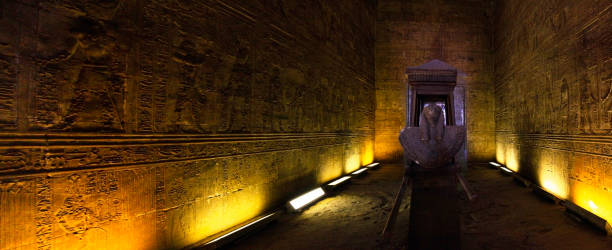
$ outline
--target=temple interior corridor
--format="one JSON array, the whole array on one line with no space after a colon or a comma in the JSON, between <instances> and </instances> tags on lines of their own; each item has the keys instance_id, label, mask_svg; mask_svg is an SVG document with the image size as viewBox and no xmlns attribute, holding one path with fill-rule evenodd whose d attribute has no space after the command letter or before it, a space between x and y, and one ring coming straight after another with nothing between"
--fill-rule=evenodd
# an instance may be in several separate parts
<instances>
[{"instance_id":1,"label":"temple interior corridor","mask_svg":"<svg viewBox=\"0 0 612 250\"><path fill-rule=\"evenodd\" d=\"M396 222L392 239L388 241L383 240L381 233L390 211L394 196L400 183L403 169L400 164L385 164L377 170L368 170L367 174L353 180L336 193L306 209L302 214L286 214L276 222L227 246L226 249L410 249L406 232L409 222L410 193L406 195ZM563 207L541 197L503 173L484 164L474 164L466 174L466 178L478 196L476 201L468 201L464 194L461 200L461 231L462 249L611 249L612 240L582 221L565 213Z\"/></svg>"},{"instance_id":2,"label":"temple interior corridor","mask_svg":"<svg viewBox=\"0 0 612 250\"><path fill-rule=\"evenodd\" d=\"M0 0L0 249L42 249L370 249L612 249L612 0Z\"/></svg>"}]
</instances>

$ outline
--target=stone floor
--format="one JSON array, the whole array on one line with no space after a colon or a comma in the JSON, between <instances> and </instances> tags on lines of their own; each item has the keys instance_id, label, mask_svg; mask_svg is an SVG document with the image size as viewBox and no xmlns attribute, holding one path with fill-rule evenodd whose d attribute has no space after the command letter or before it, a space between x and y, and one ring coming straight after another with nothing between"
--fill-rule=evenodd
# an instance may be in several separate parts
<instances>
[{"instance_id":1,"label":"stone floor","mask_svg":"<svg viewBox=\"0 0 612 250\"><path fill-rule=\"evenodd\" d=\"M565 209L535 195L531 190L516 183L511 177L501 174L499 170L494 170L485 165L473 166L466 176L469 182L479 196L477 200L470 202L463 200L462 205L462 243L463 249L603 249L612 249L612 237L607 237L589 225L578 222L565 213Z\"/></svg>"},{"instance_id":2,"label":"stone floor","mask_svg":"<svg viewBox=\"0 0 612 250\"><path fill-rule=\"evenodd\" d=\"M230 249L407 249L409 209L410 192L408 192L401 207L391 242L382 242L380 235L391 207L394 196L401 182L402 168L399 164L385 164L375 170L371 170L360 178L355 178L341 190L307 209L303 213L284 215L276 222L247 238L242 239L226 247ZM589 226L576 221L565 214L562 207L543 200L499 172L484 165L472 165L466 177L474 190L479 196L475 201L470 202L464 199L461 202L462 233L461 240L463 249L612 249L612 237L606 237Z\"/></svg>"}]
</instances>

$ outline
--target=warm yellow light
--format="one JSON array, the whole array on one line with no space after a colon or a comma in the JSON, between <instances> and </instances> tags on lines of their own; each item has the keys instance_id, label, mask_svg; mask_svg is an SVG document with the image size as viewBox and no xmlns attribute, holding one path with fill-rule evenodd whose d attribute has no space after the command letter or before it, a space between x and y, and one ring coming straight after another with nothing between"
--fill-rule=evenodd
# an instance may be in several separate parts
<instances>
[{"instance_id":1,"label":"warm yellow light","mask_svg":"<svg viewBox=\"0 0 612 250\"><path fill-rule=\"evenodd\" d=\"M338 179L328 184L330 186L335 186L344 182L351 178L350 176L345 176L343 177Z\"/></svg>"},{"instance_id":2,"label":"warm yellow light","mask_svg":"<svg viewBox=\"0 0 612 250\"><path fill-rule=\"evenodd\" d=\"M558 189L556 185L550 181L546 181L542 184L543 186L546 190L550 191Z\"/></svg>"},{"instance_id":3,"label":"warm yellow light","mask_svg":"<svg viewBox=\"0 0 612 250\"><path fill-rule=\"evenodd\" d=\"M562 164L554 161L554 157L548 152L544 151L538 151L534 156L537 163L537 167L539 183L542 188L555 196L560 199L569 199L569 186L568 177L564 173L564 168Z\"/></svg>"},{"instance_id":4,"label":"warm yellow light","mask_svg":"<svg viewBox=\"0 0 612 250\"><path fill-rule=\"evenodd\" d=\"M358 170L357 170L350 174L353 175L358 175L367 170L367 168L362 168Z\"/></svg>"},{"instance_id":5,"label":"warm yellow light","mask_svg":"<svg viewBox=\"0 0 612 250\"><path fill-rule=\"evenodd\" d=\"M496 158L497 162L504 164L505 164L505 153L504 144L500 143L497 143L496 148Z\"/></svg>"},{"instance_id":6,"label":"warm yellow light","mask_svg":"<svg viewBox=\"0 0 612 250\"><path fill-rule=\"evenodd\" d=\"M514 171L514 172L518 172L519 170L519 162L517 154L515 149L513 148L509 148L506 152L505 160L506 162L506 167Z\"/></svg>"},{"instance_id":7,"label":"warm yellow light","mask_svg":"<svg viewBox=\"0 0 612 250\"><path fill-rule=\"evenodd\" d=\"M546 180L542 183L542 187L547 191L551 193L557 197L562 199L566 199L567 197L567 192L564 191L561 186L554 182L550 180Z\"/></svg>"},{"instance_id":8,"label":"warm yellow light","mask_svg":"<svg viewBox=\"0 0 612 250\"><path fill-rule=\"evenodd\" d=\"M318 183L325 183L345 174L343 166L344 162L342 160L342 155L336 154L328 155L322 157L320 168L317 172L317 179Z\"/></svg>"},{"instance_id":9,"label":"warm yellow light","mask_svg":"<svg viewBox=\"0 0 612 250\"><path fill-rule=\"evenodd\" d=\"M360 157L358 153L354 153L347 157L345 164L345 173L351 172L357 169L361 166L360 163Z\"/></svg>"},{"instance_id":10,"label":"warm yellow light","mask_svg":"<svg viewBox=\"0 0 612 250\"><path fill-rule=\"evenodd\" d=\"M590 207L593 211L596 211L598 207L596 206L594 202L589 200L588 203Z\"/></svg>"},{"instance_id":11,"label":"warm yellow light","mask_svg":"<svg viewBox=\"0 0 612 250\"><path fill-rule=\"evenodd\" d=\"M322 188L319 187L300 196L294 199L289 202L293 209L297 210L309 204L319 198L325 195L325 193Z\"/></svg>"},{"instance_id":12,"label":"warm yellow light","mask_svg":"<svg viewBox=\"0 0 612 250\"><path fill-rule=\"evenodd\" d=\"M397 130L398 132L393 134L393 136L377 136L374 153L374 158L378 160L391 160L399 158L403 155L403 149L397 138L397 133L401 130L401 128Z\"/></svg>"},{"instance_id":13,"label":"warm yellow light","mask_svg":"<svg viewBox=\"0 0 612 250\"><path fill-rule=\"evenodd\" d=\"M374 158L374 148L373 144L371 140L366 140L362 147L361 158L361 165L365 165L373 162Z\"/></svg>"},{"instance_id":14,"label":"warm yellow light","mask_svg":"<svg viewBox=\"0 0 612 250\"><path fill-rule=\"evenodd\" d=\"M275 215L275 213L271 213L271 214L265 216L261 218L249 223L223 235L205 244L208 245L212 244L218 241L234 234L248 227L266 219L274 215Z\"/></svg>"},{"instance_id":15,"label":"warm yellow light","mask_svg":"<svg viewBox=\"0 0 612 250\"><path fill-rule=\"evenodd\" d=\"M579 206L608 221L612 221L612 198L610 194L607 190L600 189L591 185L579 182L572 182L571 189L571 195L570 200Z\"/></svg>"},{"instance_id":16,"label":"warm yellow light","mask_svg":"<svg viewBox=\"0 0 612 250\"><path fill-rule=\"evenodd\" d=\"M221 199L212 199L200 200L193 204L192 213L189 213L184 216L191 216L184 220L189 222L194 229L187 233L182 245L194 243L202 239L226 230L259 216L264 210L268 190L255 185L255 187L247 188L240 192L228 193Z\"/></svg>"}]
</instances>

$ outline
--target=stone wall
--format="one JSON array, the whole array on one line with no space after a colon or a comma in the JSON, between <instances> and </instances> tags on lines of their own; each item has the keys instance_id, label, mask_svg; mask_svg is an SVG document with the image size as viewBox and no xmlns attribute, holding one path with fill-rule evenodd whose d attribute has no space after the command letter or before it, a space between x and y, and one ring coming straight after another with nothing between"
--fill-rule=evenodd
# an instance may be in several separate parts
<instances>
[{"instance_id":1,"label":"stone wall","mask_svg":"<svg viewBox=\"0 0 612 250\"><path fill-rule=\"evenodd\" d=\"M404 73L407 67L420 65L434 59L442 60L463 72L458 84L466 89L466 114L468 159L474 161L492 160L495 154L494 133L493 64L491 51L492 45L491 16L493 7L490 1L471 1L419 0L413 1L391 0L378 0L376 31L376 67L375 158L379 160L401 159L402 149L398 139L399 131L405 126L406 116L406 88L407 82Z\"/></svg>"},{"instance_id":2,"label":"stone wall","mask_svg":"<svg viewBox=\"0 0 612 250\"><path fill-rule=\"evenodd\" d=\"M255 216L300 192L371 162L373 157L374 101L374 53L375 1L327 0L300 1L278 0L143 1L93 0L66 1L0 0L0 205L0 248L39 248L150 249L183 247Z\"/></svg>"},{"instance_id":3,"label":"stone wall","mask_svg":"<svg viewBox=\"0 0 612 250\"><path fill-rule=\"evenodd\" d=\"M608 1L582 0L534 0L530 1L500 1L497 11L496 38L495 83L496 108L495 112L496 128L496 148L497 160L542 186L559 197L568 199L602 217L612 220L612 44L612 3Z\"/></svg>"}]
</instances>

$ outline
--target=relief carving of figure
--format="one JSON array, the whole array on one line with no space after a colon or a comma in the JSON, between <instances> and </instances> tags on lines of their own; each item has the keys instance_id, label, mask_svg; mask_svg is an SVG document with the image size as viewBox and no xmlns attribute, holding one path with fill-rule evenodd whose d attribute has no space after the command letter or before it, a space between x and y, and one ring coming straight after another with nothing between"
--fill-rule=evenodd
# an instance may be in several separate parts
<instances>
[{"instance_id":1,"label":"relief carving of figure","mask_svg":"<svg viewBox=\"0 0 612 250\"><path fill-rule=\"evenodd\" d=\"M122 48L116 47L116 31L110 25L84 17L80 17L64 24L69 32L57 35L57 37L70 37L69 42L63 41L59 42L54 39L47 41L41 41L41 51L47 51L39 55L41 60L45 62L39 71L40 83L36 88L36 117L34 123L41 128L57 130L82 131L108 131L117 132L125 130L124 117L124 91L125 78L120 71L125 68L123 59L112 55L122 52Z\"/></svg>"},{"instance_id":2,"label":"relief carving of figure","mask_svg":"<svg viewBox=\"0 0 612 250\"><path fill-rule=\"evenodd\" d=\"M580 78L580 100L581 104L580 108L581 120L581 129L586 133L593 133L596 126L597 116L596 118L597 106L597 92L596 83L589 77L584 73L581 80Z\"/></svg>"},{"instance_id":3,"label":"relief carving of figure","mask_svg":"<svg viewBox=\"0 0 612 250\"><path fill-rule=\"evenodd\" d=\"M612 129L612 64L612 60L606 61L601 68L600 76L599 94L600 102L602 106L602 129ZM607 132L612 134L612 131Z\"/></svg>"},{"instance_id":4,"label":"relief carving of figure","mask_svg":"<svg viewBox=\"0 0 612 250\"><path fill-rule=\"evenodd\" d=\"M564 77L561 82L562 83L560 87L560 100L558 108L559 109L555 111L559 116L559 120L560 122L554 124L559 127L560 127L560 130L556 132L567 132L568 128L569 116L569 89L567 81Z\"/></svg>"},{"instance_id":5,"label":"relief carving of figure","mask_svg":"<svg viewBox=\"0 0 612 250\"><path fill-rule=\"evenodd\" d=\"M85 202L80 194L76 196L71 196L66 198L62 207L55 215L58 220L60 225L68 232L78 237L82 237L85 232L96 224L97 220L92 210L84 205Z\"/></svg>"},{"instance_id":6,"label":"relief carving of figure","mask_svg":"<svg viewBox=\"0 0 612 250\"><path fill-rule=\"evenodd\" d=\"M284 131L281 120L286 119L286 112L285 107L283 104L283 93L282 89L283 85L280 79L280 69L277 67L273 67L270 80L270 88L271 88L269 92L270 96L271 112L271 128L273 132L280 132Z\"/></svg>"},{"instance_id":7,"label":"relief carving of figure","mask_svg":"<svg viewBox=\"0 0 612 250\"><path fill-rule=\"evenodd\" d=\"M226 132L245 132L248 128L248 117L251 93L251 81L252 71L249 62L249 49L246 47L240 47L236 56L236 60L230 73L230 76L226 87L222 91L225 98L225 103L223 111L226 112L224 128L230 130Z\"/></svg>"}]
</instances>

